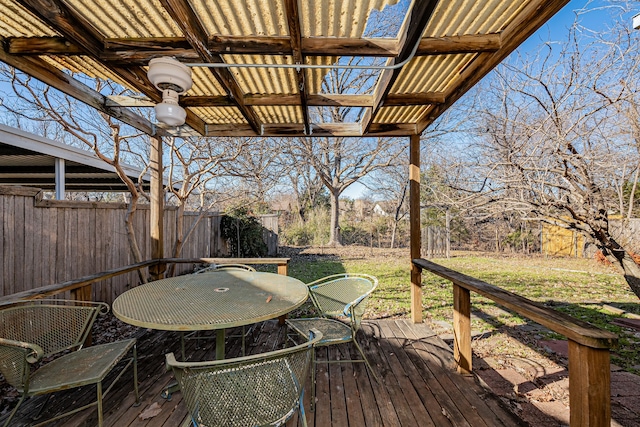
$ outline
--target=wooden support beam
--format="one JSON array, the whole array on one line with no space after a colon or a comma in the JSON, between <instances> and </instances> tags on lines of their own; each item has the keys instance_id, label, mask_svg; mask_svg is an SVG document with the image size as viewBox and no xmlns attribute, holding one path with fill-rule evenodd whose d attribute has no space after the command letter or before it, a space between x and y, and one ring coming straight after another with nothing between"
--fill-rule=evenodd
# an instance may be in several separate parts
<instances>
[{"instance_id":1,"label":"wooden support beam","mask_svg":"<svg viewBox=\"0 0 640 427\"><path fill-rule=\"evenodd\" d=\"M436 104L441 104L445 102L446 98L444 92L426 92L422 93L398 94L388 94L383 101L383 106L408 106L413 105Z\"/></svg>"},{"instance_id":2,"label":"wooden support beam","mask_svg":"<svg viewBox=\"0 0 640 427\"><path fill-rule=\"evenodd\" d=\"M373 95L343 94L306 94L306 106L373 107ZM441 92L426 92L424 93L396 94L388 94L383 101L383 106L403 106L445 103L445 94ZM297 95L274 94L272 95L246 95L243 102L249 106L302 106L301 96ZM181 98L181 104L186 107L204 107L235 106L233 100L228 96L186 96ZM114 103L119 102L123 105L142 106L152 106L152 102L138 99L125 100L125 97L111 97Z\"/></svg>"},{"instance_id":3,"label":"wooden support beam","mask_svg":"<svg viewBox=\"0 0 640 427\"><path fill-rule=\"evenodd\" d=\"M300 65L304 64L304 58L302 52L302 39L300 18L299 13L298 0L284 0L284 6L289 30L293 62ZM310 135L310 124L308 107L307 102L307 87L305 69L298 69L296 72L300 101L302 112L305 134Z\"/></svg>"},{"instance_id":4,"label":"wooden support beam","mask_svg":"<svg viewBox=\"0 0 640 427\"><path fill-rule=\"evenodd\" d=\"M317 124L311 123L311 136L346 137L375 136L407 136L415 134L416 128L414 124L373 124L366 135L361 134L361 126L357 123L333 123ZM207 125L205 136L257 136L249 126L245 124L226 124L222 125ZM265 124L263 130L263 136L298 137L304 132L304 124Z\"/></svg>"},{"instance_id":5,"label":"wooden support beam","mask_svg":"<svg viewBox=\"0 0 640 427\"><path fill-rule=\"evenodd\" d=\"M141 38L106 38L103 43L101 58L107 62L119 62L138 65L144 65L152 58L162 54L187 62L198 61L200 57L184 37L145 37ZM372 57L394 57L398 55L398 41L394 39L370 38L316 37L300 37L300 51L303 56L349 56ZM276 36L232 36L212 35L208 40L209 53L220 55L230 54L265 55L291 55L293 49L290 37ZM502 44L502 38L497 32L487 34L474 34L432 38L421 38L416 56L482 52L493 52L499 50ZM39 55L76 55L85 52L82 48L64 37L13 37L7 39L7 52L14 54Z\"/></svg>"},{"instance_id":6,"label":"wooden support beam","mask_svg":"<svg viewBox=\"0 0 640 427\"><path fill-rule=\"evenodd\" d=\"M409 57L413 49L420 40L429 19L434 11L439 0L426 0L419 2L414 2L401 30L401 37L398 45L399 55L386 63L388 65L395 65L403 62ZM372 108L367 110L362 119L363 133L367 132L384 100L387 95L400 74L401 68L389 69L382 71L375 88L374 97Z\"/></svg>"},{"instance_id":7,"label":"wooden support beam","mask_svg":"<svg viewBox=\"0 0 640 427\"><path fill-rule=\"evenodd\" d=\"M500 34L496 33L488 34L466 35L432 38L422 38L415 56L469 53L490 52L496 52L502 47L502 38Z\"/></svg>"},{"instance_id":8,"label":"wooden support beam","mask_svg":"<svg viewBox=\"0 0 640 427\"><path fill-rule=\"evenodd\" d=\"M187 40L205 64L206 63L224 63L223 59L220 55L212 54L208 48L208 35L195 12L186 0L160 0L160 2L184 33ZM244 103L244 95L233 75L227 68L207 68L213 77L224 87L230 97L233 99L241 113L247 121L249 125L256 134L262 134L262 123L255 111Z\"/></svg>"},{"instance_id":9,"label":"wooden support beam","mask_svg":"<svg viewBox=\"0 0 640 427\"><path fill-rule=\"evenodd\" d=\"M412 135L410 138L410 153L409 178L410 182L409 191L410 215L410 253L411 259L421 258L421 233L420 210L420 135ZM414 323L420 323L423 321L422 308L422 276L421 269L413 263L411 265L411 318Z\"/></svg>"},{"instance_id":10,"label":"wooden support beam","mask_svg":"<svg viewBox=\"0 0 640 427\"><path fill-rule=\"evenodd\" d=\"M453 289L454 307L453 317L454 339L454 360L456 361L458 373L467 375L472 373L472 359L471 336L471 308L470 291L466 289L454 284Z\"/></svg>"},{"instance_id":11,"label":"wooden support beam","mask_svg":"<svg viewBox=\"0 0 640 427\"><path fill-rule=\"evenodd\" d=\"M157 259L164 258L164 199L163 176L163 154L162 139L158 137L150 137L150 170L151 174L150 207L150 224L151 254L152 258ZM149 271L153 280L158 280L162 278L166 269L166 264L161 263L150 267Z\"/></svg>"},{"instance_id":12,"label":"wooden support beam","mask_svg":"<svg viewBox=\"0 0 640 427\"><path fill-rule=\"evenodd\" d=\"M17 2L41 20L53 28L68 40L80 48L82 52L85 52L95 57L99 57L103 50L102 35L81 16L75 10L70 8L60 0L17 0Z\"/></svg>"},{"instance_id":13,"label":"wooden support beam","mask_svg":"<svg viewBox=\"0 0 640 427\"><path fill-rule=\"evenodd\" d=\"M64 36L67 40L80 48L85 53L91 56L99 62L103 51L104 39L100 33L83 17L60 0L18 0L20 4L49 26ZM145 72L138 67L133 66L123 67L111 66L110 70L127 82L135 89L147 94L155 101L161 100L160 94L148 80Z\"/></svg>"},{"instance_id":14,"label":"wooden support beam","mask_svg":"<svg viewBox=\"0 0 640 427\"><path fill-rule=\"evenodd\" d=\"M609 427L611 422L610 354L609 349L597 349L578 344L572 340L568 340L569 362L568 368L569 374L570 427Z\"/></svg>"}]
</instances>

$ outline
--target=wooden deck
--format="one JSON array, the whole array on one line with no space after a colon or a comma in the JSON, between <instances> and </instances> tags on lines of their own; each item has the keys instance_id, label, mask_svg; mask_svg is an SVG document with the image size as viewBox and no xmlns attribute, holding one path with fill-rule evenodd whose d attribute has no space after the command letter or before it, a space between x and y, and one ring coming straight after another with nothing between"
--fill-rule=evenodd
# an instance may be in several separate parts
<instances>
[{"instance_id":1,"label":"wooden deck","mask_svg":"<svg viewBox=\"0 0 640 427\"><path fill-rule=\"evenodd\" d=\"M473 378L458 375L453 368L452 353L449 347L424 324L413 325L405 319L365 321L358 339L384 384L378 384L362 363L318 364L317 379L317 403L315 411L309 411L309 380L305 394L305 406L309 426L456 426L489 427L522 425L521 421L501 406L497 398L479 386ZM179 354L179 334L147 330L140 330L138 334L141 406L134 407L133 387L130 375L124 375L111 393L105 397L105 426L122 427L128 426L169 427L179 426L188 415L178 392L169 400L161 398L161 391L172 379L171 373L164 370L164 354L171 351ZM286 328L278 325L277 321L267 321L252 327L250 353L262 352L277 348L285 339ZM59 409L81 404L95 396L95 387L62 392L53 396L43 412L42 419L48 418ZM51 424L68 427L97 425L97 416L94 408ZM11 425L28 426L33 424L30 418L44 400L37 396L24 404ZM356 349L349 345L318 349L318 359L357 357ZM196 348L196 341L188 341L187 355L194 360L204 360L212 357L213 340L204 342L203 348ZM240 354L239 340L230 336L227 341L227 358ZM143 420L142 416L153 407L158 408L155 415ZM286 426L297 426L297 415Z\"/></svg>"}]
</instances>

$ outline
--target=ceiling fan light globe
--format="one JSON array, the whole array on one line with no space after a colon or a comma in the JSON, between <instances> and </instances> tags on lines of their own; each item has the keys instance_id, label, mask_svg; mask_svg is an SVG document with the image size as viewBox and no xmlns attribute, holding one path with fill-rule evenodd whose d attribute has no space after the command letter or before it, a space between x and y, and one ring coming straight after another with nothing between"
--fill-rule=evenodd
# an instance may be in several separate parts
<instances>
[{"instance_id":1,"label":"ceiling fan light globe","mask_svg":"<svg viewBox=\"0 0 640 427\"><path fill-rule=\"evenodd\" d=\"M186 119L186 111L181 107L177 104L169 102L164 102L157 104L154 108L156 117L156 121L164 123L169 126L175 127L180 126L184 124Z\"/></svg>"}]
</instances>

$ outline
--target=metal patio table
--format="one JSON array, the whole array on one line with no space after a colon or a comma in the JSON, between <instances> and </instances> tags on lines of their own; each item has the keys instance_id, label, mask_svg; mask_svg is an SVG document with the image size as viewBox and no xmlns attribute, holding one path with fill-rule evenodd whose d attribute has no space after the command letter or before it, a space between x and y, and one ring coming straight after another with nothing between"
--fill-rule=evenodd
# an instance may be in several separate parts
<instances>
[{"instance_id":1,"label":"metal patio table","mask_svg":"<svg viewBox=\"0 0 640 427\"><path fill-rule=\"evenodd\" d=\"M254 323L283 316L303 304L308 298L308 288L302 281L288 276L273 273L232 270L221 270L200 274L191 274L159 280L138 286L125 292L116 298L112 306L113 313L119 319L132 325L160 330L193 331L216 330L216 359L224 359L225 329Z\"/></svg>"}]
</instances>

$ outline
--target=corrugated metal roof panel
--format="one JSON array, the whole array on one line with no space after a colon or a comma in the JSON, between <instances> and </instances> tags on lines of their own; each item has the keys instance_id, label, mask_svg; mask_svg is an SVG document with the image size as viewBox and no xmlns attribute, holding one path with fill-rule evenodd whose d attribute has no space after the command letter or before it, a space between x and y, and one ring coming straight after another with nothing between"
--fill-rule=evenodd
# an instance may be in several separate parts
<instances>
[{"instance_id":1,"label":"corrugated metal roof panel","mask_svg":"<svg viewBox=\"0 0 640 427\"><path fill-rule=\"evenodd\" d=\"M373 123L416 123L428 109L428 106L424 106L420 105L421 106L393 107L381 107Z\"/></svg>"},{"instance_id":2,"label":"corrugated metal roof panel","mask_svg":"<svg viewBox=\"0 0 640 427\"><path fill-rule=\"evenodd\" d=\"M328 91L323 89L322 83L326 75L329 71L329 69L306 69L305 71L307 78L307 93L311 94L328 93ZM327 65L332 64L338 61L338 57L306 57L305 59L307 64L320 65Z\"/></svg>"},{"instance_id":3,"label":"corrugated metal roof panel","mask_svg":"<svg viewBox=\"0 0 640 427\"><path fill-rule=\"evenodd\" d=\"M283 124L290 123L303 123L302 110L300 107L292 106L282 106L268 107L254 106L253 108L260 118L265 123Z\"/></svg>"},{"instance_id":4,"label":"corrugated metal roof panel","mask_svg":"<svg viewBox=\"0 0 640 427\"><path fill-rule=\"evenodd\" d=\"M460 72L472 61L476 54L459 54L455 55L444 55L420 57L412 60L410 64L402 70L399 77L394 84L390 92L395 94L433 92L445 92L459 75Z\"/></svg>"},{"instance_id":5,"label":"corrugated metal roof panel","mask_svg":"<svg viewBox=\"0 0 640 427\"><path fill-rule=\"evenodd\" d=\"M289 35L283 0L193 0L191 3L201 19L203 25L211 35L217 34L234 35L249 35L284 36Z\"/></svg>"},{"instance_id":6,"label":"corrugated metal roof panel","mask_svg":"<svg viewBox=\"0 0 640 427\"><path fill-rule=\"evenodd\" d=\"M92 78L98 78L114 82L128 89L129 85L101 64L89 57L83 56L63 56L49 57L43 56L40 58L59 69L65 71L69 71L73 73L80 73Z\"/></svg>"},{"instance_id":7,"label":"corrugated metal roof panel","mask_svg":"<svg viewBox=\"0 0 640 427\"><path fill-rule=\"evenodd\" d=\"M528 1L516 0L489 0L485 1L469 0L460 0L456 1L440 1L423 34L423 37L439 37L466 34L494 33L502 31L506 25L519 11L525 7Z\"/></svg>"},{"instance_id":8,"label":"corrugated metal roof panel","mask_svg":"<svg viewBox=\"0 0 640 427\"><path fill-rule=\"evenodd\" d=\"M231 71L243 92L250 94L295 94L299 93L297 86L297 79L295 69L274 68L230 68ZM231 55L223 55L225 62L229 63L262 64L279 64L290 63L290 57L285 56Z\"/></svg>"},{"instance_id":9,"label":"corrugated metal roof panel","mask_svg":"<svg viewBox=\"0 0 640 427\"><path fill-rule=\"evenodd\" d=\"M105 37L166 37L181 36L182 34L168 14L163 8L159 1L147 0L71 0L66 2L89 22L93 24Z\"/></svg>"},{"instance_id":10,"label":"corrugated metal roof panel","mask_svg":"<svg viewBox=\"0 0 640 427\"><path fill-rule=\"evenodd\" d=\"M300 2L300 13L302 24L302 37L362 37L366 27L367 21L372 9L383 10L385 6L397 4L398 0L305 0Z\"/></svg>"},{"instance_id":11,"label":"corrugated metal roof panel","mask_svg":"<svg viewBox=\"0 0 640 427\"><path fill-rule=\"evenodd\" d=\"M214 95L212 96L226 95L226 91L213 76L210 70L204 68L192 67L192 73L193 87L186 93L189 95L196 96Z\"/></svg>"},{"instance_id":12,"label":"corrugated metal roof panel","mask_svg":"<svg viewBox=\"0 0 640 427\"><path fill-rule=\"evenodd\" d=\"M0 37L15 37L56 36L58 34L35 18L34 15L15 2L10 0L0 0Z\"/></svg>"},{"instance_id":13,"label":"corrugated metal roof panel","mask_svg":"<svg viewBox=\"0 0 640 427\"><path fill-rule=\"evenodd\" d=\"M192 107L191 110L208 124L227 124L225 123L242 124L247 123L246 121L240 112L236 107Z\"/></svg>"}]
</instances>

